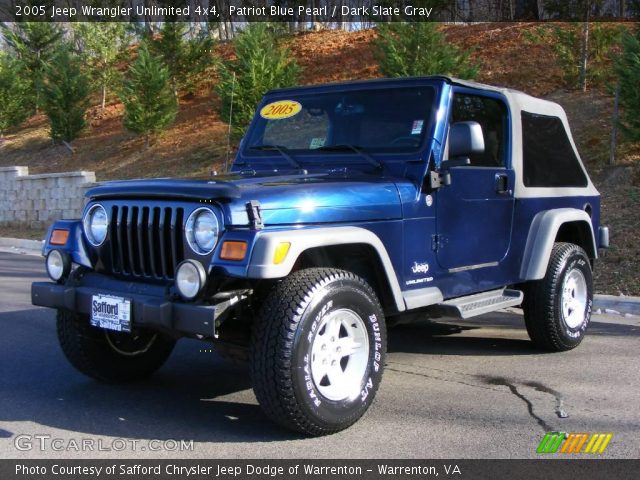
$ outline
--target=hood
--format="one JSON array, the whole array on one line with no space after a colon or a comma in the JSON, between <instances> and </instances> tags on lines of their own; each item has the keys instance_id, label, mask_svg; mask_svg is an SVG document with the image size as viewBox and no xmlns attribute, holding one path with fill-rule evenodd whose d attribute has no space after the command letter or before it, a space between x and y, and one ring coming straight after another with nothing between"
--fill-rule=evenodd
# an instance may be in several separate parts
<instances>
[{"instance_id":1,"label":"hood","mask_svg":"<svg viewBox=\"0 0 640 480\"><path fill-rule=\"evenodd\" d=\"M231 205L232 224L246 224L246 202L253 200L260 202L263 222L267 225L325 223L384 220L401 218L401 207L397 187L393 181L384 177L364 175L354 176L338 176L322 173L314 174L243 179L234 183L241 191L241 201L233 201Z\"/></svg>"},{"instance_id":2,"label":"hood","mask_svg":"<svg viewBox=\"0 0 640 480\"><path fill-rule=\"evenodd\" d=\"M86 196L92 200L136 198L190 200L219 200L225 210L225 216L232 225L245 226L249 223L246 206L248 201L257 200L260 204L263 221L266 225L307 224L400 219L402 215L398 190L393 179L372 175L360 174L353 176L319 173L303 175L271 175L248 177L230 175L191 180L179 179L162 179L107 182L87 191Z\"/></svg>"}]
</instances>

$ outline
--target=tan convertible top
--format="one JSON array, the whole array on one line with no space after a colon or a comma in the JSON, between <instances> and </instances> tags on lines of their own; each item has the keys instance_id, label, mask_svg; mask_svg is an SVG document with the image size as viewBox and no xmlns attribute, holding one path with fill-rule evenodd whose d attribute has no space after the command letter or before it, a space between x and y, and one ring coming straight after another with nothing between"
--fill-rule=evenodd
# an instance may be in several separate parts
<instances>
[{"instance_id":1,"label":"tan convertible top","mask_svg":"<svg viewBox=\"0 0 640 480\"><path fill-rule=\"evenodd\" d=\"M273 90L272 92L284 92L294 90L303 90L344 85L361 85L365 86L378 83L382 84L391 82L396 84L411 83L417 80L436 80L443 81L453 86L465 87L478 91L494 92L500 94L507 100L511 116L511 129L512 135L511 150L512 165L516 173L516 180L514 192L516 198L535 197L586 196L597 195L598 193L587 173L576 147L565 111L560 105L554 102L535 97L514 89L490 85L441 75L433 76L398 78L391 79L387 78L328 83L328 84L291 87ZM572 147L588 180L587 187L525 187L522 177L523 165L522 138L522 112L556 117L561 120L567 133Z\"/></svg>"},{"instance_id":2,"label":"tan convertible top","mask_svg":"<svg viewBox=\"0 0 640 480\"><path fill-rule=\"evenodd\" d=\"M473 89L495 92L504 96L508 101L511 113L512 130L512 164L516 174L515 196L520 198L533 197L581 196L597 195L598 193L587 173L572 136L567 116L563 108L557 103L535 97L514 89L492 86L476 82L447 77L440 77L447 79L452 85L466 87ZM536 114L556 117L561 120L567 133L573 149L588 180L587 187L561 187L555 188L525 187L522 178L523 161L522 142L522 128L521 115L522 111Z\"/></svg>"}]
</instances>

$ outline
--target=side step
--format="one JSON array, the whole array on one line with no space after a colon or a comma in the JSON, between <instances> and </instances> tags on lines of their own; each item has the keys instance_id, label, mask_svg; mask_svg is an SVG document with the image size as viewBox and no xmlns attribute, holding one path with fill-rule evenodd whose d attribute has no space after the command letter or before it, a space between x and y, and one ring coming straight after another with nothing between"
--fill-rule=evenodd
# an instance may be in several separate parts
<instances>
[{"instance_id":1,"label":"side step","mask_svg":"<svg viewBox=\"0 0 640 480\"><path fill-rule=\"evenodd\" d=\"M432 308L442 315L458 317L464 319L499 310L505 308L520 305L523 299L523 292L518 290L502 289L495 290L452 299L433 306Z\"/></svg>"}]
</instances>

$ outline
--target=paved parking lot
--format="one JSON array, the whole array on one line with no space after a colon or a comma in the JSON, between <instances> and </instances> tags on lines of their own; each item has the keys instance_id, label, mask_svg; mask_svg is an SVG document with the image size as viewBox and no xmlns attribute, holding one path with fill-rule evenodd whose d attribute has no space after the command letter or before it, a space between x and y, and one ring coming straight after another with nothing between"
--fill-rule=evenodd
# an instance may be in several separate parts
<instances>
[{"instance_id":1,"label":"paved parking lot","mask_svg":"<svg viewBox=\"0 0 640 480\"><path fill-rule=\"evenodd\" d=\"M576 351L548 355L532 349L518 311L490 314L461 325L453 321L397 327L390 331L390 351L383 383L373 407L361 421L346 431L330 437L307 439L277 428L264 418L251 391L247 368L220 359L201 342L182 340L168 362L154 377L142 383L122 386L101 385L82 376L68 365L57 344L53 311L30 306L29 286L31 281L45 277L41 258L0 252L0 458L153 458L157 457L222 458L531 458L544 433L553 430L572 432L610 432L614 434L604 457L640 458L640 317L594 316L587 339ZM78 451L82 444L95 446L93 453Z\"/></svg>"}]
</instances>

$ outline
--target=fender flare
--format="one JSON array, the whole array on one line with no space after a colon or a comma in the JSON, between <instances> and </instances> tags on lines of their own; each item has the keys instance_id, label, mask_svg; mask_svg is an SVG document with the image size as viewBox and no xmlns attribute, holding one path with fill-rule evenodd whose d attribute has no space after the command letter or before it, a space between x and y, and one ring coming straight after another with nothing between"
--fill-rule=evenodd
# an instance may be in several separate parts
<instances>
[{"instance_id":1,"label":"fender flare","mask_svg":"<svg viewBox=\"0 0 640 480\"><path fill-rule=\"evenodd\" d=\"M377 253L385 272L397 310L404 311L406 307L398 279L393 265L386 249L379 237L369 230L358 227L334 227L330 228L311 228L265 232L261 232L256 240L246 274L250 278L265 279L285 278L291 271L298 257L305 251L312 248L352 244L363 244L371 246ZM276 265L273 260L276 247L283 242L290 243L289 250L283 262Z\"/></svg>"},{"instance_id":2,"label":"fender flare","mask_svg":"<svg viewBox=\"0 0 640 480\"><path fill-rule=\"evenodd\" d=\"M592 249L595 258L597 258L597 248L590 216L583 210L572 208L562 208L539 212L533 219L529 232L521 265L520 276L522 280L538 280L544 278L550 258L552 249L559 230L563 224L571 222L583 222L589 227L591 241L593 242Z\"/></svg>"},{"instance_id":3,"label":"fender flare","mask_svg":"<svg viewBox=\"0 0 640 480\"><path fill-rule=\"evenodd\" d=\"M56 249L67 252L71 257L74 263L90 268L92 268L92 263L88 252L85 247L83 236L82 220L56 220L49 228L46 235L42 250L42 255L46 257L51 250ZM61 246L54 246L50 244L51 233L55 229L60 229L69 230L70 233L66 244Z\"/></svg>"}]
</instances>

